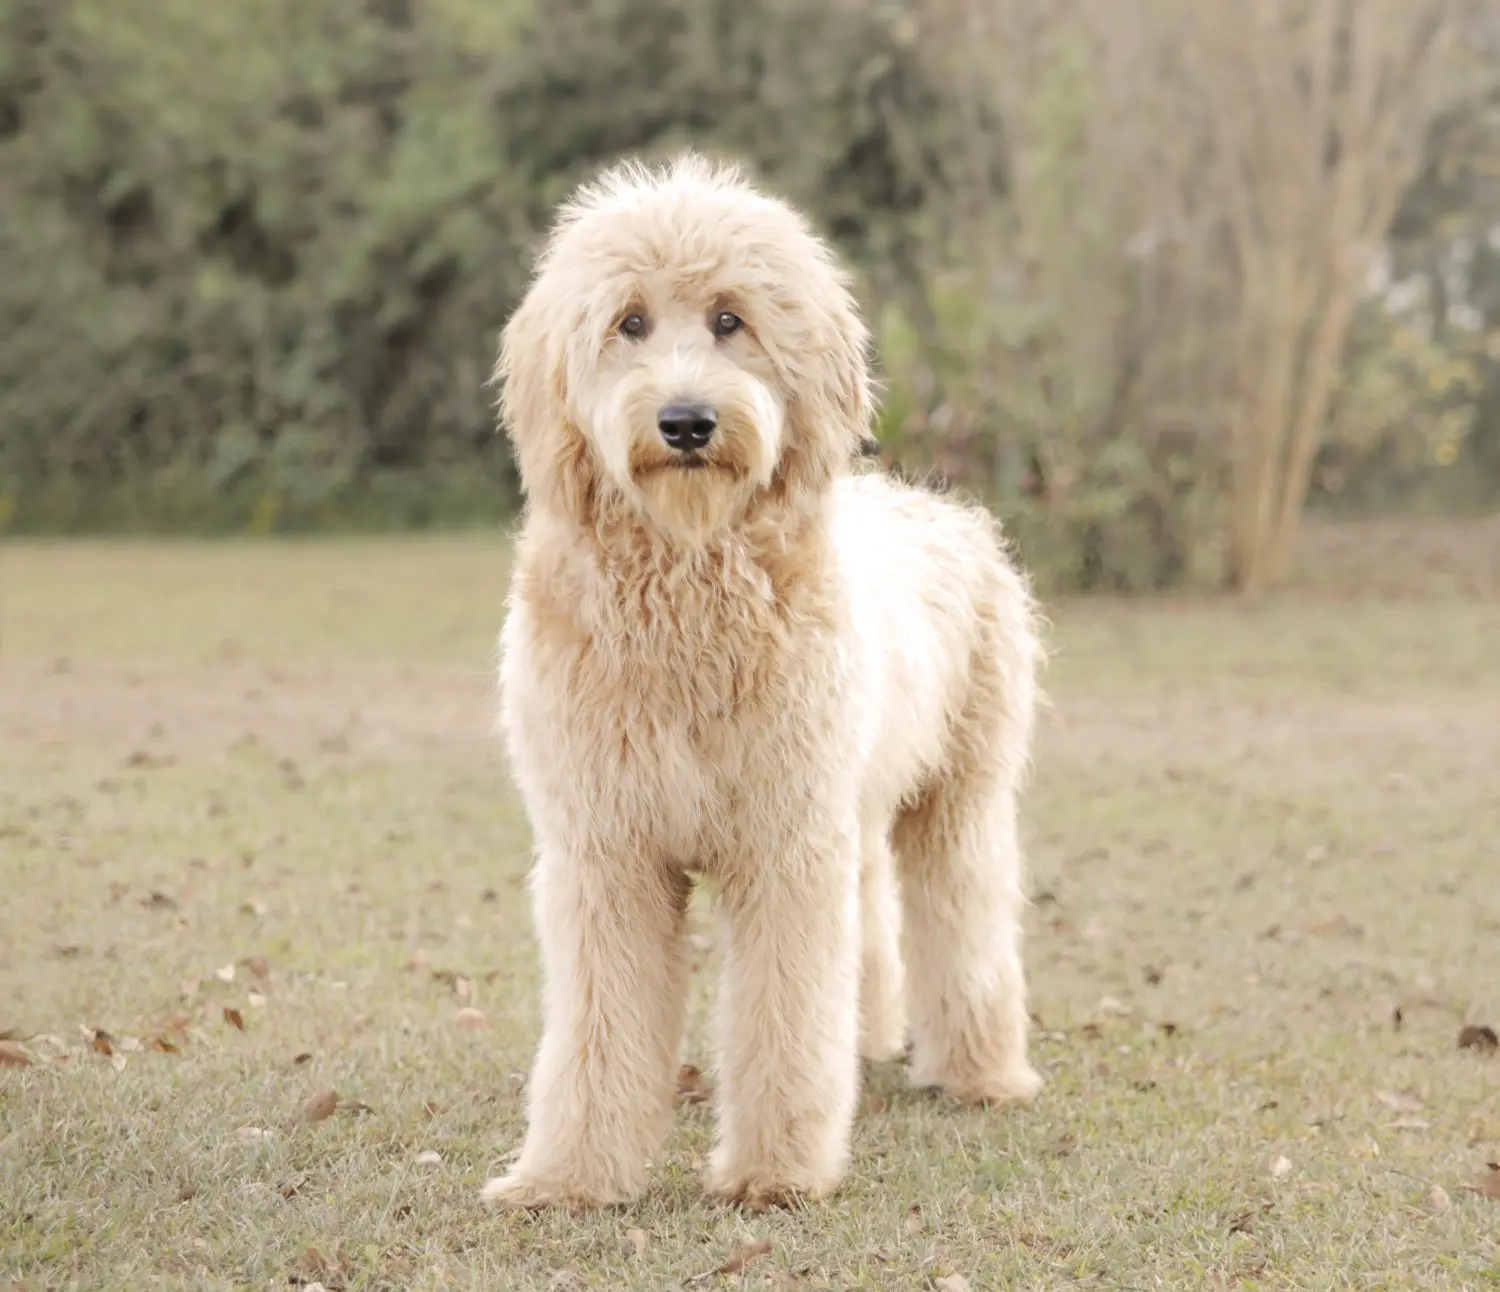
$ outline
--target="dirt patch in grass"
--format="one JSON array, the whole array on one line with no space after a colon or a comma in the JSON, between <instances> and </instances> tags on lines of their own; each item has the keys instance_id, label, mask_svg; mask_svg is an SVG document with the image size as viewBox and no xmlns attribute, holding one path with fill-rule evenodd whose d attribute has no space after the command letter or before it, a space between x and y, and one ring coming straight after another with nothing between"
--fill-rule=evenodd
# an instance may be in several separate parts
<instances>
[{"instance_id":1,"label":"dirt patch in grass","mask_svg":"<svg viewBox=\"0 0 1500 1292\"><path fill-rule=\"evenodd\" d=\"M1381 519L1362 521L1314 521L1306 527L1297 572L1301 587L1343 598L1392 597L1429 600L1435 596L1492 599L1500 595L1500 516L1467 519Z\"/></svg>"},{"instance_id":2,"label":"dirt patch in grass","mask_svg":"<svg viewBox=\"0 0 1500 1292\"><path fill-rule=\"evenodd\" d=\"M259 666L244 662L203 665L128 665L85 658L77 661L19 661L8 670L9 684L0 699L0 731L7 740L34 745L90 745L97 754L119 754L128 766L146 766L256 742L289 754L321 753L392 758L474 756L492 748L494 679L486 672L437 666L425 670L377 664Z\"/></svg>"},{"instance_id":3,"label":"dirt patch in grass","mask_svg":"<svg viewBox=\"0 0 1500 1292\"><path fill-rule=\"evenodd\" d=\"M848 1186L832 1200L792 1213L750 1218L705 1202L698 1175L711 1141L712 1105L684 1101L639 1206L583 1219L486 1214L477 1191L520 1143L523 1081L537 1033L537 974L524 884L529 833L492 742L489 663L504 594L504 553L493 540L398 543L14 546L5 554L0 697L0 1275L25 1287L864 1287L1478 1287L1500 1279L1500 1214L1486 1163L1500 1158L1500 1058L1459 1034L1500 1021L1500 794L1500 623L1494 603L1465 596L1410 602L1289 598L1249 612L1233 605L1059 605L1047 713L1025 819L1032 865L1028 950L1044 1096L1032 1110L992 1114L960 1110L909 1089L899 1064L870 1070ZM709 1070L704 1019L716 964L711 923L700 910L688 1061Z\"/></svg>"}]
</instances>

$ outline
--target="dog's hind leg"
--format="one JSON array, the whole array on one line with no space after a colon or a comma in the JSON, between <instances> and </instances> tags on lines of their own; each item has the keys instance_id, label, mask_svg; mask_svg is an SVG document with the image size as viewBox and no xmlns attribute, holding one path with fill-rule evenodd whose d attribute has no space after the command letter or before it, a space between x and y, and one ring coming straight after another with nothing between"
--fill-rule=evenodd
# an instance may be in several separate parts
<instances>
[{"instance_id":1,"label":"dog's hind leg","mask_svg":"<svg viewBox=\"0 0 1500 1292\"><path fill-rule=\"evenodd\" d=\"M1022 888L1014 790L997 774L977 773L940 782L898 819L892 836L901 867L912 1035L911 1078L916 1085L935 1086L964 1101L997 1103L1030 1099L1042 1084L1027 1058L1028 1015L1021 952Z\"/></svg>"},{"instance_id":2,"label":"dog's hind leg","mask_svg":"<svg viewBox=\"0 0 1500 1292\"><path fill-rule=\"evenodd\" d=\"M553 1205L579 1209L627 1201L645 1189L647 1159L656 1152L669 1123L688 972L684 935L690 880L662 864L628 871L603 859L550 854L544 848L533 881L534 908L545 977L543 1035L527 1086L529 1122L523 1149L510 1174L485 1185L483 1198L493 1205L530 1208Z\"/></svg>"},{"instance_id":3,"label":"dog's hind leg","mask_svg":"<svg viewBox=\"0 0 1500 1292\"><path fill-rule=\"evenodd\" d=\"M877 826L868 825L862 833L861 918L860 1052L865 1059L879 1062L895 1058L902 1050L906 1040L904 969L901 957L901 919L900 896L887 827L884 821Z\"/></svg>"}]
</instances>

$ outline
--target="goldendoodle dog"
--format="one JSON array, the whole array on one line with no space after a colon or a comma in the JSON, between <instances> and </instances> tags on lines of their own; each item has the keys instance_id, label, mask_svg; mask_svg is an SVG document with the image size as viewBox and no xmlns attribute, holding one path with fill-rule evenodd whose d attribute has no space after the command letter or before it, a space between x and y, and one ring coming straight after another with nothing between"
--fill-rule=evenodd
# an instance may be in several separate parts
<instances>
[{"instance_id":1,"label":"goldendoodle dog","mask_svg":"<svg viewBox=\"0 0 1500 1292\"><path fill-rule=\"evenodd\" d=\"M689 970L684 926L693 876L706 876L721 908L723 975L716 1001L717 1134L709 1188L753 1207L829 1192L846 1172L861 1062L899 1055L910 1035L912 1080L970 1102L1027 1100L1042 1084L1028 1060L1016 798L1032 741L1039 649L1032 598L988 515L859 466L873 412L866 333L845 275L800 214L726 169L690 156L658 169L625 164L580 190L562 209L526 296L505 327L495 377L527 500L500 649L500 723L536 838L532 893L544 975L543 1034L528 1083L528 1132L511 1172L485 1186L486 1200L508 1206L597 1207L638 1196L671 1117Z\"/></svg>"}]
</instances>

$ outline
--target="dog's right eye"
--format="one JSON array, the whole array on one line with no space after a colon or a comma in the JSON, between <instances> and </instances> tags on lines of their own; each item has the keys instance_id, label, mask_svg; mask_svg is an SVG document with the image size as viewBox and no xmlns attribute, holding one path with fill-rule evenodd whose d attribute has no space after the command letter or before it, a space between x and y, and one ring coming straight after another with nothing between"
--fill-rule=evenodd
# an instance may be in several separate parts
<instances>
[{"instance_id":1,"label":"dog's right eye","mask_svg":"<svg viewBox=\"0 0 1500 1292\"><path fill-rule=\"evenodd\" d=\"M644 336L647 330L644 316L638 313L630 313L619 323L619 332L628 337L638 339Z\"/></svg>"}]
</instances>

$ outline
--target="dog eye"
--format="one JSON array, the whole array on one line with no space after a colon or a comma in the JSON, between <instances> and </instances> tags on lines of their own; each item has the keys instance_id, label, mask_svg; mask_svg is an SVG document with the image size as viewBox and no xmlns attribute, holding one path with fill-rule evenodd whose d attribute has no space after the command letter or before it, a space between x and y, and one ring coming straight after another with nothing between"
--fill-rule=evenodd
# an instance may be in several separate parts
<instances>
[{"instance_id":1,"label":"dog eye","mask_svg":"<svg viewBox=\"0 0 1500 1292\"><path fill-rule=\"evenodd\" d=\"M733 312L723 311L717 315L714 325L714 333L717 338L724 338L732 335L742 329L744 325L743 320Z\"/></svg>"},{"instance_id":2,"label":"dog eye","mask_svg":"<svg viewBox=\"0 0 1500 1292\"><path fill-rule=\"evenodd\" d=\"M619 323L619 331L627 337L639 339L646 334L647 327L644 317L638 313L630 313Z\"/></svg>"}]
</instances>

